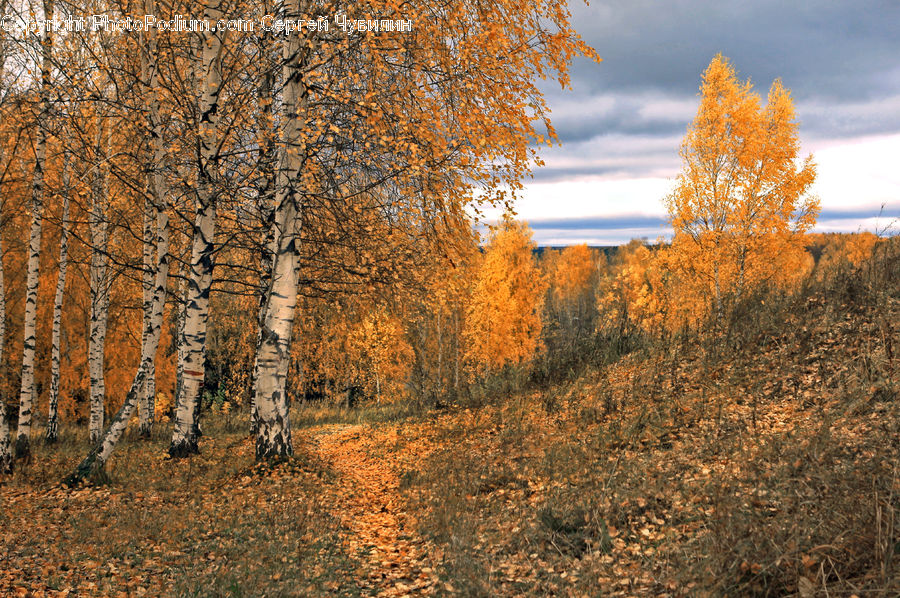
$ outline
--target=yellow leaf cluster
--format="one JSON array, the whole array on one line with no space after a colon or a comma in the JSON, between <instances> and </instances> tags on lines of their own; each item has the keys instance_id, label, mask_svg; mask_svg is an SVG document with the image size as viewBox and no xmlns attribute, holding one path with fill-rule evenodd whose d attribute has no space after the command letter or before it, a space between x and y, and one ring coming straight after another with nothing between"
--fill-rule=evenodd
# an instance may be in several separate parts
<instances>
[{"instance_id":1,"label":"yellow leaf cluster","mask_svg":"<svg viewBox=\"0 0 900 598\"><path fill-rule=\"evenodd\" d=\"M528 362L542 347L541 337L542 325L541 316L547 284L536 262L533 252L535 248L530 229L525 224L506 219L500 228L490 238L477 272L471 299L467 309L464 336L467 344L466 359L473 373L480 374L499 370L505 366Z\"/></svg>"}]
</instances>

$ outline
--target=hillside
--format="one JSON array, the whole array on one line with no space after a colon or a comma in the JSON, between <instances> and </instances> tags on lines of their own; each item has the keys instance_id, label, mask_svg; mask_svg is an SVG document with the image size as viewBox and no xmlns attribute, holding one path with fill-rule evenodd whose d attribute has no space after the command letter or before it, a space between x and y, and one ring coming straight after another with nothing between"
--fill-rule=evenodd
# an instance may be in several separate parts
<instances>
[{"instance_id":1,"label":"hillside","mask_svg":"<svg viewBox=\"0 0 900 598\"><path fill-rule=\"evenodd\" d=\"M114 460L106 485L69 492L57 484L80 448L80 438L64 434L60 451L41 447L33 463L15 474L2 488L2 590L13 595L434 595L746 595L775 596L896 595L900 590L897 555L900 550L900 403L898 399L896 322L900 321L900 259L894 250L856 269L843 269L789 297L768 297L754 312L736 316L730 332L646 342L607 367L591 366L570 382L489 397L441 410L412 412L392 406L359 410L308 409L298 413L298 459L270 469L252 465L252 444L240 419L214 418L198 457L159 466L166 436L161 432L149 446L130 442Z\"/></svg>"}]
</instances>

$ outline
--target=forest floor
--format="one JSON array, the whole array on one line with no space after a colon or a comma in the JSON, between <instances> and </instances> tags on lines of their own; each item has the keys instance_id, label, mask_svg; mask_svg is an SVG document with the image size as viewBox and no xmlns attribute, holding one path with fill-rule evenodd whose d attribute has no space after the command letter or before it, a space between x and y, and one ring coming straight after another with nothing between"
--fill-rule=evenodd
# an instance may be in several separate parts
<instances>
[{"instance_id":1,"label":"forest floor","mask_svg":"<svg viewBox=\"0 0 900 598\"><path fill-rule=\"evenodd\" d=\"M375 456L377 438L370 434L367 426L359 425L336 424L310 430L312 449L336 474L336 485L329 489L347 534L346 544L350 552L368 564L367 574L358 581L360 587L380 596L399 596L430 593L438 582L437 575L429 560L434 548L418 535L416 521L399 492L400 480L394 461Z\"/></svg>"},{"instance_id":2,"label":"forest floor","mask_svg":"<svg viewBox=\"0 0 900 598\"><path fill-rule=\"evenodd\" d=\"M175 462L164 458L169 431L162 425L148 442L129 434L107 467L108 477L91 487L68 491L59 482L87 450L83 432L66 430L56 446L36 443L33 460L0 482L0 596L741 596L900 596L900 343L894 329L900 320L900 274L895 263L890 274L863 288L852 278L756 311L729 333L639 346L611 364L583 369L551 384L471 396L448 408L427 410L388 405L352 410L297 408L293 414L295 459L273 466L256 466L244 419L209 415L199 456Z\"/></svg>"}]
</instances>

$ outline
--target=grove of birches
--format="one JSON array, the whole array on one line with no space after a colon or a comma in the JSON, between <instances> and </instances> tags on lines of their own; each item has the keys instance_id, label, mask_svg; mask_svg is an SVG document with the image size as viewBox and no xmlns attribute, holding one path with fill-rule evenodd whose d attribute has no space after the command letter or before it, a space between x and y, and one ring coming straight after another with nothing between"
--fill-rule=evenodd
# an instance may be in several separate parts
<instances>
[{"instance_id":1,"label":"grove of birches","mask_svg":"<svg viewBox=\"0 0 900 598\"><path fill-rule=\"evenodd\" d=\"M414 22L408 31L328 28L289 33L266 31L34 31L0 34L0 454L2 474L24 476L65 437L77 447L55 483L65 490L115 481L114 452L165 436L167 449L155 444L161 471L199 457L227 419L266 466L304 459L305 432L290 423L302 410L331 409L336 413L391 406L428 418L535 392L552 413L554 389L641 353L651 363L676 364L692 351L741 351L765 336L741 333L751 319L776 305L813 304L817 290L873 272L875 262L896 283L898 246L891 234L817 234L816 162L802 152L791 92L775 80L766 94L740 78L728 57L715 56L699 78L698 109L680 148L682 169L663 202L673 235L613 247L538 248L526 223L514 219L514 199L539 163L538 150L557 142L541 87L553 79L566 88L573 58L602 59L578 37L564 0L407 2L246 2L242 0L81 2L0 0L1 13L12 21L103 13L113 17L194 15L199 19L329 16ZM896 322L885 316L870 348L895 373ZM896 380L885 374L869 385L896 403ZM797 579L780 587L817 596ZM896 285L886 298L889 315L896 312ZM497 221L481 218L487 208L507 214ZM628 397L604 405L611 418ZM900 522L878 532L895 539ZM765 577L750 560L745 574ZM603 490L625 465L619 459Z\"/></svg>"}]
</instances>

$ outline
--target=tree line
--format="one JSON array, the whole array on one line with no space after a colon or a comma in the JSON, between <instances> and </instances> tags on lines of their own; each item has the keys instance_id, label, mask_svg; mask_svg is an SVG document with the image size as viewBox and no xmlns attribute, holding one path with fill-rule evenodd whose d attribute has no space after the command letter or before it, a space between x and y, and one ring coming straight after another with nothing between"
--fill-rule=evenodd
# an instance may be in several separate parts
<instances>
[{"instance_id":1,"label":"tree line","mask_svg":"<svg viewBox=\"0 0 900 598\"><path fill-rule=\"evenodd\" d=\"M1 7L5 21L27 24L31 19L106 14L112 18L149 14L168 20L187 13L214 23L223 18L275 16L285 19L344 14L360 18L414 19L411 31L344 31L339 28L278 34L261 29L253 32L144 30L134 32L23 30L22 36L3 32L0 61L3 82L0 184L4 276L2 289L3 406L17 411L14 446L1 413L0 460L8 470L13 458L29 459L36 400L49 391L46 439L52 442L58 435L61 395L82 392L89 405L90 452L71 477L72 483L101 469L136 412L144 435L151 433L162 376L174 377L172 457L196 453L216 302L222 296L240 298L254 315L248 334L247 378L257 459L282 458L292 453L287 384L294 328L308 313L306 299L341 298L417 283L414 266L425 254L452 267L455 239L469 234L466 206L474 200L504 205L529 171L537 145L553 134L538 79L555 78L566 86L568 64L575 55L596 56L574 33L565 3L557 0L518 3L268 2L230 0L61 3L4 1ZM51 311L49 367L44 366L47 312ZM112 388L121 401L107 422ZM48 284L56 289L52 301L46 301Z\"/></svg>"},{"instance_id":2,"label":"tree line","mask_svg":"<svg viewBox=\"0 0 900 598\"><path fill-rule=\"evenodd\" d=\"M469 213L485 202L508 208L552 127L535 79L547 74L566 84L568 62L575 54L597 57L574 33L563 2L486 5L463 2L416 5L412 32L315 31L285 35L207 31L188 34L147 30L132 35L53 33L2 39L4 92L0 169L0 353L3 373L0 424L0 465L29 458L33 413L40 404L46 442L58 439L60 420L87 424L92 450L68 479L72 484L100 471L136 414L139 435L149 437L158 418L172 420L169 454L175 458L197 453L203 411L248 409L258 460L291 456L290 402L415 401L435 407L499 382L509 385L566 372L602 350L626 350L631 337L669 335L723 325L732 309L764 288L790 292L832 263L860 263L873 251L875 235L811 236L819 201L809 194L816 164L798 159L799 141L790 93L776 80L764 102L726 59L717 55L703 75L698 113L681 146L683 170L665 199L674 236L655 245L636 240L611 252L582 245L538 252L527 225L505 216L482 240ZM212 2L202 5L203 18L274 14L287 18L351 9L338 4ZM43 15L83 11L169 15L189 13L189 6L155 1L62 7L47 0L39 8ZM354 6L361 16L404 17L390 2ZM5 2L2 10L25 19L27 5ZM6 424L16 419L15 443Z\"/></svg>"}]
</instances>

